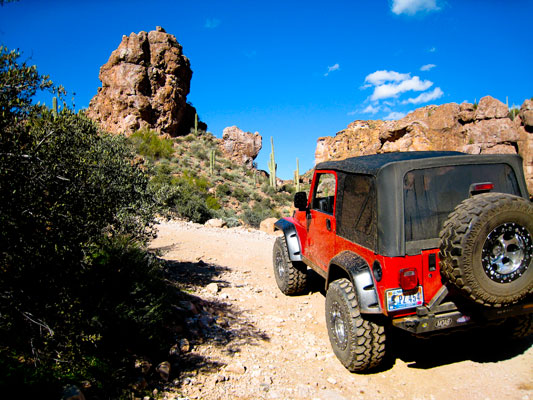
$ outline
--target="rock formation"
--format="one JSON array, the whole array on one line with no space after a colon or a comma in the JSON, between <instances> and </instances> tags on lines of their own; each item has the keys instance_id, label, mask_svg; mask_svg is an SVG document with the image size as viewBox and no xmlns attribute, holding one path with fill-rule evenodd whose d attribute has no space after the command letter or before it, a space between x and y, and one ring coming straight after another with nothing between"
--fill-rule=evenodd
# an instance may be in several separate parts
<instances>
[{"instance_id":1,"label":"rock formation","mask_svg":"<svg viewBox=\"0 0 533 400\"><path fill-rule=\"evenodd\" d=\"M533 194L533 101L527 99L522 106L518 115L512 120L509 116L509 111L506 105L488 95L481 99L477 106L467 103L461 104L451 103L438 106L432 105L417 109L398 121L355 121L332 137L323 137L318 139L315 155L315 163L327 160L335 160L353 156L400 151L449 150L460 151L473 154L488 153L519 153L524 161L524 170L529 191Z\"/></svg>"},{"instance_id":2,"label":"rock formation","mask_svg":"<svg viewBox=\"0 0 533 400\"><path fill-rule=\"evenodd\" d=\"M253 168L253 162L262 147L262 138L258 132L252 133L243 131L236 126L224 128L221 145L221 149L227 157L238 164L244 165L249 168Z\"/></svg>"},{"instance_id":3,"label":"rock formation","mask_svg":"<svg viewBox=\"0 0 533 400\"><path fill-rule=\"evenodd\" d=\"M189 91L192 74L189 59L183 55L182 48L174 36L166 33L161 27L157 27L156 31L135 33L123 37L119 46L111 55L107 63L101 67L99 77L103 85L98 90L97 95L91 100L87 113L89 117L101 124L102 128L110 132L130 134L139 129L146 127L171 136L188 134L190 129L194 124L195 109L186 100ZM206 128L204 123L201 128Z\"/></svg>"}]
</instances>

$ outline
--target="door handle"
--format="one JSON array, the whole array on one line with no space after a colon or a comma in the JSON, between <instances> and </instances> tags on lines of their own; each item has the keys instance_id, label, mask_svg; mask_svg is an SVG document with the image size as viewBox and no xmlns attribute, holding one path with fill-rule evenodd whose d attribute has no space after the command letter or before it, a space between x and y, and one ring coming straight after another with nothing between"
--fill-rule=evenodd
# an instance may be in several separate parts
<instances>
[{"instance_id":1,"label":"door handle","mask_svg":"<svg viewBox=\"0 0 533 400\"><path fill-rule=\"evenodd\" d=\"M331 221L330 219L326 219L326 227L328 231L331 231Z\"/></svg>"}]
</instances>

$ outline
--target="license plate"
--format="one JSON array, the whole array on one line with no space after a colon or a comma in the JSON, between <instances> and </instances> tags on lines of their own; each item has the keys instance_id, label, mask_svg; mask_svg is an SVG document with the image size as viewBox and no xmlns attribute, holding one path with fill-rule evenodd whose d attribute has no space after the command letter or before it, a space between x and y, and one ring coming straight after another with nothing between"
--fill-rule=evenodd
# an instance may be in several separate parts
<instances>
[{"instance_id":1,"label":"license plate","mask_svg":"<svg viewBox=\"0 0 533 400\"><path fill-rule=\"evenodd\" d=\"M411 308L423 305L424 300L423 295L423 289L420 285L416 293L408 294L404 294L403 289L395 289L386 291L387 309L389 311L393 311Z\"/></svg>"}]
</instances>

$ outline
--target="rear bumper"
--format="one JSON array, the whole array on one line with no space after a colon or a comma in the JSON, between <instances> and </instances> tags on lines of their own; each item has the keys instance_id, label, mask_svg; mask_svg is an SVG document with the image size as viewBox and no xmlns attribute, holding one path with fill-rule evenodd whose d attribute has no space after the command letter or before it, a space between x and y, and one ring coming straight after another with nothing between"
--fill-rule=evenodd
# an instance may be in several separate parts
<instances>
[{"instance_id":1,"label":"rear bumper","mask_svg":"<svg viewBox=\"0 0 533 400\"><path fill-rule=\"evenodd\" d=\"M393 326L397 327L417 335L422 335L428 333L454 328L459 328L465 326L482 326L491 322L504 319L510 317L533 313L533 303L526 303L503 308L491 309L478 308L466 311L461 311L454 307L449 306L448 309L438 313L432 313L424 307L417 308L417 314L398 318L392 321Z\"/></svg>"}]
</instances>

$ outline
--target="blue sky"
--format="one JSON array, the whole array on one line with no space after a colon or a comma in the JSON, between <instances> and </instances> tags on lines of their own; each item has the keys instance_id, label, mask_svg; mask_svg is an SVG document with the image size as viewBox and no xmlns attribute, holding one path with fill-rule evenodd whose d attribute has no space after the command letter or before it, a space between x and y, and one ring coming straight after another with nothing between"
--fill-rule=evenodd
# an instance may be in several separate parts
<instances>
[{"instance_id":1,"label":"blue sky","mask_svg":"<svg viewBox=\"0 0 533 400\"><path fill-rule=\"evenodd\" d=\"M101 83L98 78L99 69L118 46L123 35L162 27L180 42L194 72L189 97L210 132L221 138L224 127L235 125L246 131L259 132L263 137L263 147L257 160L260 169L266 169L270 148L270 136L274 138L278 176L290 179L298 156L301 172L313 167L316 141L320 136L331 136L356 119L396 119L417 108L430 104L474 102L487 94L519 107L525 99L533 97L533 45L531 39L532 0L437 0L267 1L164 1L110 0L102 1L22 0L0 6L0 42L10 48L18 48L29 63L37 65L41 73L49 74L54 82L63 85L74 98L76 109L87 107Z\"/></svg>"}]
</instances>

